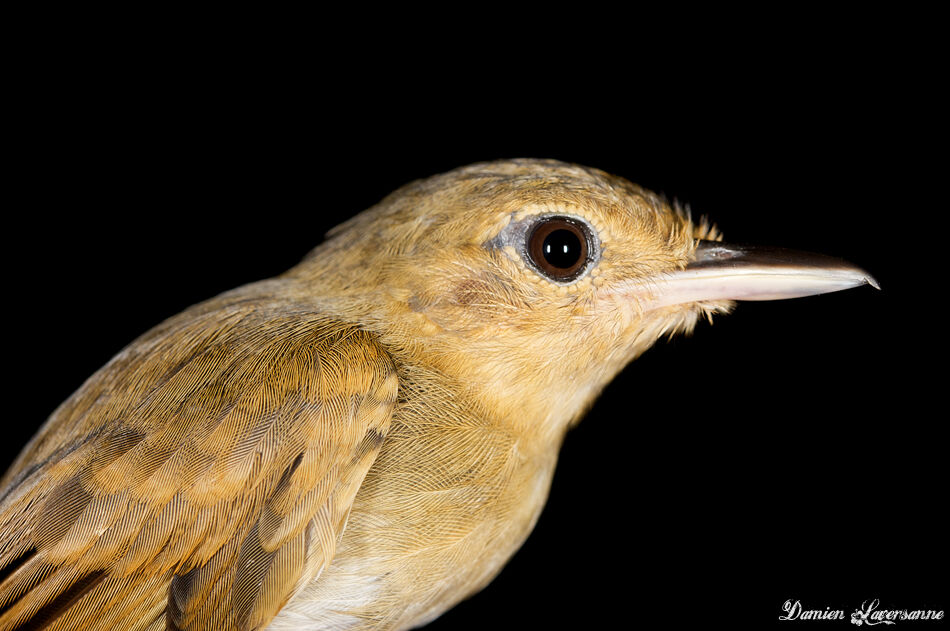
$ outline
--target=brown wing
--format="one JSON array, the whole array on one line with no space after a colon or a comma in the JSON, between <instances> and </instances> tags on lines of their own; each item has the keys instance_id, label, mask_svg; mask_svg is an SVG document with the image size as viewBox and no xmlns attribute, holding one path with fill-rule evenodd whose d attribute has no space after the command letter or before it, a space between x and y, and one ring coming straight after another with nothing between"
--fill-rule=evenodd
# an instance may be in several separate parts
<instances>
[{"instance_id":1,"label":"brown wing","mask_svg":"<svg viewBox=\"0 0 950 631\"><path fill-rule=\"evenodd\" d=\"M392 361L369 334L301 310L251 301L237 301L217 308L192 310L150 332L116 357L58 409L7 475L0 509L0 629L201 629L246 630L263 628L290 597L328 564L354 497L387 432L399 384Z\"/></svg>"}]
</instances>

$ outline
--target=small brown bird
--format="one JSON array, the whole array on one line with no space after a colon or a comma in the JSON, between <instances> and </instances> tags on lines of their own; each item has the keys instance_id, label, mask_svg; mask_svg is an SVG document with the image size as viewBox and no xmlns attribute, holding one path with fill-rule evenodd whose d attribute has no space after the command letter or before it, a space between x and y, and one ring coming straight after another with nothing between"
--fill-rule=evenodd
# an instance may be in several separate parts
<instances>
[{"instance_id":1,"label":"small brown bird","mask_svg":"<svg viewBox=\"0 0 950 631\"><path fill-rule=\"evenodd\" d=\"M552 161L514 160L477 164L408 185L330 232L326 241L284 275L235 289L184 311L133 341L54 412L3 478L0 505L0 629L109 630L409 629L426 623L489 583L530 533L543 507L564 435L618 371L661 337L691 330L699 318L729 311L733 300L768 300L823 293L875 282L866 272L834 259L789 251L726 246L715 228L627 181L593 169Z\"/></svg>"}]
</instances>

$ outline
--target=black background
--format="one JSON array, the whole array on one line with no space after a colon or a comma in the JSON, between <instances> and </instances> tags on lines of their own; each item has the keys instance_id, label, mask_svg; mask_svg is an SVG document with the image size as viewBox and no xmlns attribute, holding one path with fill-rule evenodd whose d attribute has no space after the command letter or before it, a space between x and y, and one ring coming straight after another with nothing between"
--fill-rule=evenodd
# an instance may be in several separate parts
<instances>
[{"instance_id":1,"label":"black background","mask_svg":"<svg viewBox=\"0 0 950 631\"><path fill-rule=\"evenodd\" d=\"M291 267L334 226L404 183L476 161L513 157L550 157L602 168L686 203L716 221L728 239L814 250L848 259L870 271L883 286L791 301L740 304L735 313L650 350L617 378L565 443L548 505L529 541L490 587L428 626L432 629L654 626L778 626L783 601L800 599L805 608L855 610L864 599L881 598L881 608L948 608L945 413L942 406L943 348L945 128L926 63L935 52L912 24L877 21L796 22L787 32L760 28L687 47L689 36L671 31L655 41L627 40L609 51L567 49L565 36L465 62L434 45L398 61L377 52L367 61L294 38L259 41L246 33L216 45L156 36L137 46L138 33L24 47L8 87L8 149L4 293L7 405L3 461L8 462L53 409L132 338L192 303Z\"/></svg>"}]
</instances>

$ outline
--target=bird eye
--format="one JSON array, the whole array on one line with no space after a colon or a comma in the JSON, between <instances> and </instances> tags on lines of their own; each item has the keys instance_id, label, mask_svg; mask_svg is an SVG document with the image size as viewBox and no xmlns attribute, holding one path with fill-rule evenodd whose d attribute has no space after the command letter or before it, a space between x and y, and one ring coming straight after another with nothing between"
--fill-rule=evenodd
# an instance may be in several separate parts
<instances>
[{"instance_id":1,"label":"bird eye","mask_svg":"<svg viewBox=\"0 0 950 631\"><path fill-rule=\"evenodd\" d=\"M590 238L585 225L565 217L544 217L527 234L526 252L537 269L552 280L563 282L575 279L584 271L589 260L589 248Z\"/></svg>"}]
</instances>

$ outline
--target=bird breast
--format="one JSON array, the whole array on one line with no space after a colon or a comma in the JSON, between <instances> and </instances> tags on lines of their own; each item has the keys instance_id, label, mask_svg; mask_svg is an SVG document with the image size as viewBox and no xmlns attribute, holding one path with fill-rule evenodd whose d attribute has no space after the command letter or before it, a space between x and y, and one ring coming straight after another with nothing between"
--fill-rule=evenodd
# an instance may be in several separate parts
<instances>
[{"instance_id":1,"label":"bird breast","mask_svg":"<svg viewBox=\"0 0 950 631\"><path fill-rule=\"evenodd\" d=\"M546 446L528 445L502 423L478 415L460 386L431 370L418 366L403 366L400 376L400 400L383 447L357 495L333 562L320 577L302 590L275 618L270 629L406 629L426 623L487 584L528 537L544 505L553 474L559 442Z\"/></svg>"}]
</instances>

